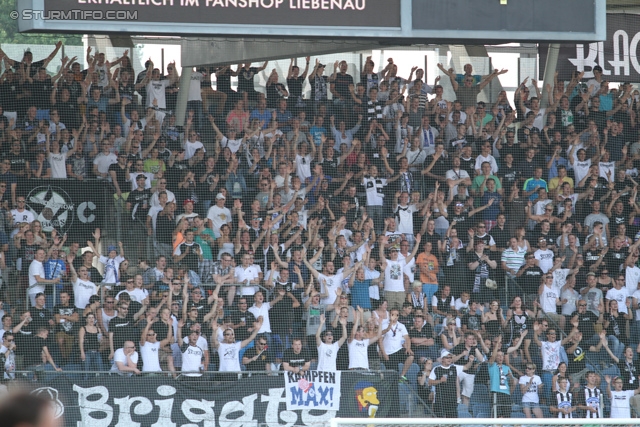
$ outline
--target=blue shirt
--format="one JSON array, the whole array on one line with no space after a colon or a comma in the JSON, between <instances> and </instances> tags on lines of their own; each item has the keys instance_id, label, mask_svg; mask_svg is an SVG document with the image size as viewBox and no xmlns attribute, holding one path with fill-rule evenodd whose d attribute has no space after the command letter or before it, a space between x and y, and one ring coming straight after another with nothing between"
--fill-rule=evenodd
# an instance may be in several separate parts
<instances>
[{"instance_id":1,"label":"blue shirt","mask_svg":"<svg viewBox=\"0 0 640 427\"><path fill-rule=\"evenodd\" d=\"M262 126L262 130L263 129L267 128L271 120L272 114L269 110L265 109L262 113L258 110L256 109L251 112L250 117L249 116L250 121L256 119L259 121L263 121L264 123L265 124Z\"/></svg>"},{"instance_id":2,"label":"blue shirt","mask_svg":"<svg viewBox=\"0 0 640 427\"><path fill-rule=\"evenodd\" d=\"M321 140L321 136L324 135L326 136L326 129L323 127L318 126L314 126L312 127L311 127L309 132L312 137L312 139L316 146L320 146L322 141Z\"/></svg>"},{"instance_id":3,"label":"blue shirt","mask_svg":"<svg viewBox=\"0 0 640 427\"><path fill-rule=\"evenodd\" d=\"M557 169L559 165L565 166L565 168L569 169L569 163L565 158L561 157L556 157L556 158L552 163L548 173L548 177L549 181L554 178L558 176L558 172ZM551 161L551 156L546 156L546 160L548 163L550 159Z\"/></svg>"},{"instance_id":4,"label":"blue shirt","mask_svg":"<svg viewBox=\"0 0 640 427\"><path fill-rule=\"evenodd\" d=\"M548 187L546 181L532 177L526 180L524 184L523 190L526 192L530 192L537 186L544 188L548 191ZM529 196L529 200L532 201L537 200L538 196L537 192L535 192Z\"/></svg>"},{"instance_id":5,"label":"blue shirt","mask_svg":"<svg viewBox=\"0 0 640 427\"><path fill-rule=\"evenodd\" d=\"M490 199L495 199L491 206L488 207L482 211L482 216L483 220L496 221L497 217L500 212L500 203L502 199L501 195L497 192L493 192L485 191L483 196L481 199L481 205L483 206L487 205Z\"/></svg>"},{"instance_id":6,"label":"blue shirt","mask_svg":"<svg viewBox=\"0 0 640 427\"><path fill-rule=\"evenodd\" d=\"M351 305L355 307L359 306L364 309L371 309L371 306L369 294L369 288L372 282L371 278L366 280L362 281L355 280L352 288L351 289Z\"/></svg>"},{"instance_id":7,"label":"blue shirt","mask_svg":"<svg viewBox=\"0 0 640 427\"><path fill-rule=\"evenodd\" d=\"M53 279L61 277L66 271L66 266L65 262L61 259L50 259L43 262L43 265L46 279ZM62 289L63 285L62 281L56 285L57 289Z\"/></svg>"},{"instance_id":8,"label":"blue shirt","mask_svg":"<svg viewBox=\"0 0 640 427\"><path fill-rule=\"evenodd\" d=\"M490 379L490 391L510 395L510 390L509 377L511 373L510 369L507 365L503 364L499 367L495 362L488 366L488 370Z\"/></svg>"}]
</instances>

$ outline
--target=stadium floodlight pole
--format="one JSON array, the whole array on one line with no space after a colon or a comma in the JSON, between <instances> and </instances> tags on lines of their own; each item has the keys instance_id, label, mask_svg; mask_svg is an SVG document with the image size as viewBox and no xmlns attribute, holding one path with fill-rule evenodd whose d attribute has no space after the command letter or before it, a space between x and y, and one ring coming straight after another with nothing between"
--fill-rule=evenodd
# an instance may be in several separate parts
<instances>
[{"instance_id":1,"label":"stadium floodlight pole","mask_svg":"<svg viewBox=\"0 0 640 427\"><path fill-rule=\"evenodd\" d=\"M175 113L176 117L176 124L180 126L184 126L185 122L186 113L189 90L189 87L191 83L191 76L193 67L186 67L182 66L181 73L179 83L179 88L182 89L178 91L178 95L176 105L176 109Z\"/></svg>"},{"instance_id":2,"label":"stadium floodlight pole","mask_svg":"<svg viewBox=\"0 0 640 427\"><path fill-rule=\"evenodd\" d=\"M549 45L548 53L547 55L543 80L543 85L541 89L542 93L542 98L540 101L540 108L546 108L547 105L549 105L548 93L545 89L546 85L551 85L552 89L554 85L555 70L556 71L560 48L560 44L555 43ZM551 103L555 102L552 98Z\"/></svg>"}]
</instances>

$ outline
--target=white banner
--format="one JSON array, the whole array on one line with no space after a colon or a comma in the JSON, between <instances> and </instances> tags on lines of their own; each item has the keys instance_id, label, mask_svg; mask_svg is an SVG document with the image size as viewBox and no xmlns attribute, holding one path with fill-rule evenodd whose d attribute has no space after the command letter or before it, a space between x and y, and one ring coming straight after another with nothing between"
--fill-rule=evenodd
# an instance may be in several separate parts
<instances>
[{"instance_id":1,"label":"white banner","mask_svg":"<svg viewBox=\"0 0 640 427\"><path fill-rule=\"evenodd\" d=\"M339 411L340 402L341 372L315 371L308 371L303 374L295 374L291 372L285 372L286 405L287 410L309 410L314 409Z\"/></svg>"}]
</instances>

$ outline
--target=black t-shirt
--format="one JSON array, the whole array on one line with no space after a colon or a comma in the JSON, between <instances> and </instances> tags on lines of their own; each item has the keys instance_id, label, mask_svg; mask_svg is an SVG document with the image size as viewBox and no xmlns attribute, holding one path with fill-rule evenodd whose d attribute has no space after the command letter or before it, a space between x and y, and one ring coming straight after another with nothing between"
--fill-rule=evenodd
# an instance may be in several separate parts
<instances>
[{"instance_id":1,"label":"black t-shirt","mask_svg":"<svg viewBox=\"0 0 640 427\"><path fill-rule=\"evenodd\" d=\"M114 351L122 347L123 349L125 341L131 341L135 343L139 342L139 337L137 333L137 329L133 327L133 322L126 318L115 317L109 321L109 334L113 333L113 337ZM130 305L129 309L131 309Z\"/></svg>"},{"instance_id":2,"label":"black t-shirt","mask_svg":"<svg viewBox=\"0 0 640 427\"><path fill-rule=\"evenodd\" d=\"M624 263L628 255L628 248L624 247L617 251L610 245L608 251L604 257L604 261L606 265L609 270L609 274L613 275L617 274L620 270L620 266Z\"/></svg>"},{"instance_id":3,"label":"black t-shirt","mask_svg":"<svg viewBox=\"0 0 640 427\"><path fill-rule=\"evenodd\" d=\"M458 356L466 351L466 347L464 343L460 343L453 348L451 352L454 356ZM476 373L479 362L476 357L474 362L474 366L470 369L464 372L471 374L475 374ZM461 358L457 361L456 365L460 365L463 366L467 364L469 360L468 361L468 355ZM470 348L469 354L475 357L476 353L477 346L475 346Z\"/></svg>"},{"instance_id":4,"label":"black t-shirt","mask_svg":"<svg viewBox=\"0 0 640 427\"><path fill-rule=\"evenodd\" d=\"M198 315L197 319L199 323L203 323L204 319L204 316L209 313L211 309L211 305L208 304L206 298L202 298L197 304L193 301L189 301L188 306L188 310L189 310L193 307L195 307L198 311Z\"/></svg>"},{"instance_id":5,"label":"black t-shirt","mask_svg":"<svg viewBox=\"0 0 640 427\"><path fill-rule=\"evenodd\" d=\"M513 234L506 228L502 229L496 226L491 229L491 236L493 237L496 247L501 249L505 249L509 247L509 241Z\"/></svg>"},{"instance_id":6,"label":"black t-shirt","mask_svg":"<svg viewBox=\"0 0 640 427\"><path fill-rule=\"evenodd\" d=\"M26 165L28 158L26 154L22 153L17 153L19 154L9 152L5 156L6 159L10 160L11 164L11 173L18 174L26 170Z\"/></svg>"},{"instance_id":7,"label":"black t-shirt","mask_svg":"<svg viewBox=\"0 0 640 427\"><path fill-rule=\"evenodd\" d=\"M53 319L51 312L45 308L39 309L35 307L30 308L30 313L33 320L32 322L34 327L37 332L40 327L51 329L48 321Z\"/></svg>"},{"instance_id":8,"label":"black t-shirt","mask_svg":"<svg viewBox=\"0 0 640 427\"><path fill-rule=\"evenodd\" d=\"M448 367L438 366L432 371L437 379L435 380L440 380L443 376L447 375L447 379L445 382L436 384L435 400L440 403L447 402L453 403L452 398L456 396L457 370L454 364Z\"/></svg>"},{"instance_id":9,"label":"black t-shirt","mask_svg":"<svg viewBox=\"0 0 640 427\"><path fill-rule=\"evenodd\" d=\"M521 276L517 279L518 283L522 289L523 292L528 295L533 294L537 294L539 287L541 283L540 281L544 273L539 267L534 265L534 266L525 269Z\"/></svg>"},{"instance_id":10,"label":"black t-shirt","mask_svg":"<svg viewBox=\"0 0 640 427\"><path fill-rule=\"evenodd\" d=\"M128 180L129 176L128 178L126 171L126 166L123 168L117 163L110 165L108 170L110 175L110 171L115 171L117 182L121 192L126 193L131 190L131 185Z\"/></svg>"},{"instance_id":11,"label":"black t-shirt","mask_svg":"<svg viewBox=\"0 0 640 427\"><path fill-rule=\"evenodd\" d=\"M75 307L71 304L65 305L59 304L54 307L53 312L54 318L57 313L57 315L72 316L75 311ZM75 333L76 331L75 324L66 320L64 323L58 323L56 326L56 331L59 331L69 333Z\"/></svg>"},{"instance_id":12,"label":"black t-shirt","mask_svg":"<svg viewBox=\"0 0 640 427\"><path fill-rule=\"evenodd\" d=\"M507 191L511 192L511 186L519 180L521 173L520 169L513 165L510 168L506 165L502 165L496 175L502 179L502 187L506 189Z\"/></svg>"},{"instance_id":13,"label":"black t-shirt","mask_svg":"<svg viewBox=\"0 0 640 427\"><path fill-rule=\"evenodd\" d=\"M127 199L127 203L131 203L132 207L132 217L139 221L145 222L150 206L150 202L152 195L150 189L139 187L136 190L132 191Z\"/></svg>"},{"instance_id":14,"label":"black t-shirt","mask_svg":"<svg viewBox=\"0 0 640 427\"><path fill-rule=\"evenodd\" d=\"M255 92L254 85L254 75L258 72L258 68L254 67L250 67L248 70L244 68L241 69L238 75L238 92Z\"/></svg>"},{"instance_id":15,"label":"black t-shirt","mask_svg":"<svg viewBox=\"0 0 640 427\"><path fill-rule=\"evenodd\" d=\"M572 374L580 372L586 368L586 361L585 352L582 347L578 345L573 353L567 352L569 363L567 369L567 374ZM566 348L569 349L570 347Z\"/></svg>"},{"instance_id":16,"label":"black t-shirt","mask_svg":"<svg viewBox=\"0 0 640 427\"><path fill-rule=\"evenodd\" d=\"M288 348L290 349L285 350L282 361L288 363L292 367L300 367L304 366L306 362L310 362L311 358L305 349L302 349L300 353L296 354L292 348Z\"/></svg>"},{"instance_id":17,"label":"black t-shirt","mask_svg":"<svg viewBox=\"0 0 640 427\"><path fill-rule=\"evenodd\" d=\"M34 80L29 86L32 93L32 100L35 106L39 109L50 109L50 99L51 93L53 88L52 83L50 78L46 78L42 81Z\"/></svg>"},{"instance_id":18,"label":"black t-shirt","mask_svg":"<svg viewBox=\"0 0 640 427\"><path fill-rule=\"evenodd\" d=\"M261 352L257 360L253 361L245 365L247 371L266 371L266 364L272 363L272 358L267 350ZM255 356L259 354L257 347L252 347L245 352L243 357L246 357L250 359L254 358Z\"/></svg>"},{"instance_id":19,"label":"black t-shirt","mask_svg":"<svg viewBox=\"0 0 640 427\"><path fill-rule=\"evenodd\" d=\"M480 316L474 313L467 313L462 317L461 322L462 326L466 325L467 329L471 331L477 331L481 330L482 321Z\"/></svg>"},{"instance_id":20,"label":"black t-shirt","mask_svg":"<svg viewBox=\"0 0 640 427\"><path fill-rule=\"evenodd\" d=\"M449 169L449 161L444 156L440 156L430 171L431 174L441 177L446 177L446 174ZM435 187L436 179L433 178L427 175L424 175L424 179L428 188ZM434 156L432 155L428 155L424 163L425 167L429 166L433 162Z\"/></svg>"},{"instance_id":21,"label":"black t-shirt","mask_svg":"<svg viewBox=\"0 0 640 427\"><path fill-rule=\"evenodd\" d=\"M353 85L354 81L352 76L348 74L336 73L334 82L336 91L342 99L350 99L350 95L349 86Z\"/></svg>"},{"instance_id":22,"label":"black t-shirt","mask_svg":"<svg viewBox=\"0 0 640 427\"><path fill-rule=\"evenodd\" d=\"M280 335L287 334L292 327L293 323L300 320L301 316L301 308L295 309L293 307L293 300L286 295L281 301L271 307L269 314L272 332ZM292 283L287 283L284 288L288 291L293 288Z\"/></svg>"},{"instance_id":23,"label":"black t-shirt","mask_svg":"<svg viewBox=\"0 0 640 427\"><path fill-rule=\"evenodd\" d=\"M47 344L47 340L38 336L33 335L25 340L25 344L29 350L28 352L24 353L24 362L26 366L37 365L42 364L42 353L43 349Z\"/></svg>"},{"instance_id":24,"label":"black t-shirt","mask_svg":"<svg viewBox=\"0 0 640 427\"><path fill-rule=\"evenodd\" d=\"M638 388L638 369L633 362L629 363L624 358L617 364L620 372L623 383L623 390L634 390Z\"/></svg>"},{"instance_id":25,"label":"black t-shirt","mask_svg":"<svg viewBox=\"0 0 640 427\"><path fill-rule=\"evenodd\" d=\"M253 328L253 324L257 321L256 320L255 316L249 311L242 312L238 310L231 314L231 319L233 324L237 325L244 321L246 326L242 326L235 328L235 337L237 341L242 341L248 338L251 334L249 333L248 328Z\"/></svg>"},{"instance_id":26,"label":"black t-shirt","mask_svg":"<svg viewBox=\"0 0 640 427\"><path fill-rule=\"evenodd\" d=\"M414 327L411 327L408 332L410 338L434 338L434 333L433 329L429 323L425 323L420 331ZM415 349L425 346L418 346L412 343L411 344L412 350L417 350Z\"/></svg>"},{"instance_id":27,"label":"black t-shirt","mask_svg":"<svg viewBox=\"0 0 640 427\"><path fill-rule=\"evenodd\" d=\"M156 322L152 324L151 329L152 330L156 333L156 337L158 341L162 341L166 339L168 335L169 331L169 327L173 328L172 324L171 326L170 326L166 324L161 321L156 321ZM173 330L172 333L173 335Z\"/></svg>"},{"instance_id":28,"label":"black t-shirt","mask_svg":"<svg viewBox=\"0 0 640 427\"><path fill-rule=\"evenodd\" d=\"M299 75L297 78L291 77L293 78L287 78L286 80L289 91L289 98L295 100L296 100L302 96L302 90L305 78Z\"/></svg>"},{"instance_id":29,"label":"black t-shirt","mask_svg":"<svg viewBox=\"0 0 640 427\"><path fill-rule=\"evenodd\" d=\"M22 265L21 276L27 277L30 264L35 258L35 254L37 250L41 248L41 246L36 244L28 245L23 238L21 241L21 246L17 253L17 258L22 259Z\"/></svg>"},{"instance_id":30,"label":"black t-shirt","mask_svg":"<svg viewBox=\"0 0 640 427\"><path fill-rule=\"evenodd\" d=\"M586 310L585 313L580 314L577 310L573 314L572 312L572 317L578 316L578 329L582 334L585 341L591 338L595 333L594 326L598 320L598 316L596 316L591 310Z\"/></svg>"}]
</instances>

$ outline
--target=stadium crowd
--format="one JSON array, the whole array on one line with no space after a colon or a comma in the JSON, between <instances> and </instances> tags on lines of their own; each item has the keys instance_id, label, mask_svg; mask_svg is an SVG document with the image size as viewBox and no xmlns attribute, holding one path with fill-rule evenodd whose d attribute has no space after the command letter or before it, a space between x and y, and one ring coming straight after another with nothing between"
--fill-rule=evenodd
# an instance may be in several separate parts
<instances>
[{"instance_id":1,"label":"stadium crowd","mask_svg":"<svg viewBox=\"0 0 640 427\"><path fill-rule=\"evenodd\" d=\"M456 99L445 99L439 76L430 84L417 66L404 79L391 58L383 69L367 58L359 78L350 75L345 60L326 65L307 57L300 68L292 58L286 78L271 70L264 88L256 86L255 79L269 64L190 69L190 84L183 88L174 62L161 71L150 59L143 70L135 70L127 53L111 61L88 48L85 71L76 58L62 58L58 74L49 77L46 68L62 48L60 42L46 59L34 62L31 51L14 60L0 50L5 70L0 79L0 245L0 267L3 271L0 346L5 382L24 369L42 377L46 371L85 370L87 377L105 369L120 375L168 375L188 381L208 376L237 381L240 372L397 369L402 382L415 387L437 416L488 415L493 404L499 417L511 416L513 403L528 417L628 417L640 408L639 392L640 280L640 207L636 204L640 143L638 139L639 94L629 84L611 89L597 66L590 81L581 75L543 87L525 78L510 101L503 90L493 104L477 101L481 90L507 69L478 76L468 64L461 75L438 64ZM27 207L24 192L32 178L85 180L88 188L113 189L113 213L123 212L127 239L116 245L97 228L88 241L73 241L55 229L48 233ZM188 91L186 125L175 125L178 91ZM146 241L152 242L153 253L145 253ZM311 97L302 96L308 81ZM137 253L137 263L124 254Z\"/></svg>"}]
</instances>

